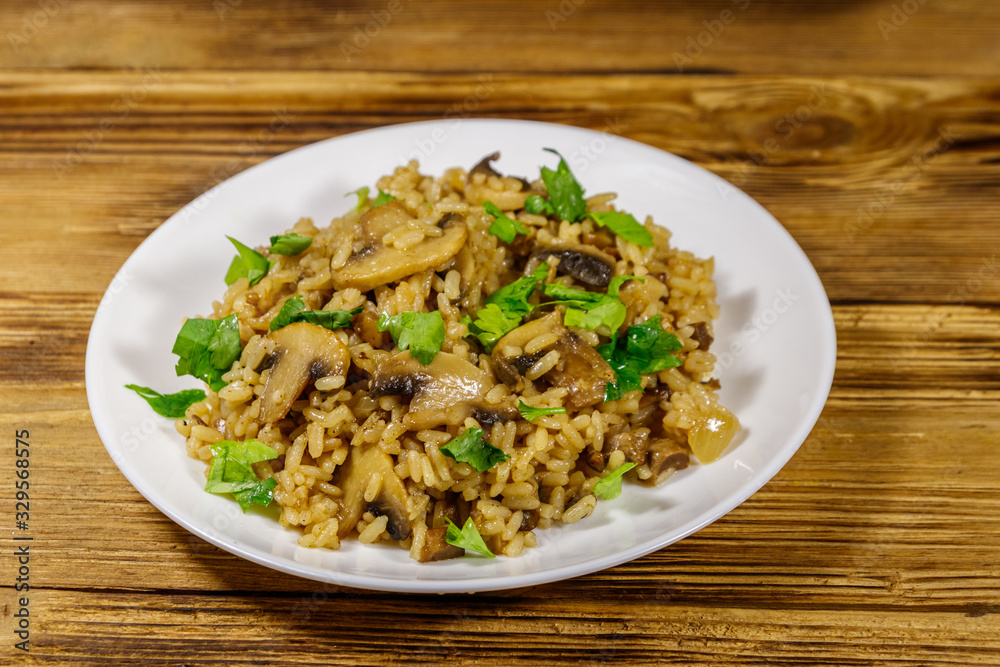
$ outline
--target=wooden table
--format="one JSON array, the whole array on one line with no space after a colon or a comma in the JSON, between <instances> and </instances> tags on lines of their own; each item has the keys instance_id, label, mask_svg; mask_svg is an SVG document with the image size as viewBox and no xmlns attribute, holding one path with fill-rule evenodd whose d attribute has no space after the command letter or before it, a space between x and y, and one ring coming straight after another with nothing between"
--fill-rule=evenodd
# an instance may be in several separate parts
<instances>
[{"instance_id":1,"label":"wooden table","mask_svg":"<svg viewBox=\"0 0 1000 667\"><path fill-rule=\"evenodd\" d=\"M7 257L0 265L0 420L3 424L3 616L0 663L181 664L597 664L1000 665L1000 355L1000 4L990 0L725 0L428 3L394 0L366 3L195 1L3 0L0 7L0 241ZM780 219L816 265L833 304L840 339L836 379L821 420L792 461L742 507L686 540L636 561L574 580L500 593L422 597L326 587L251 564L192 537L146 502L121 475L98 440L84 392L84 357L90 323L102 294L133 249L171 214L221 179L289 149L350 131L449 114L542 120L611 131L680 155L733 181ZM15 434L30 432L30 531L14 530ZM30 592L14 592L19 565L11 535L30 535ZM30 656L14 647L22 596L30 613Z\"/></svg>"}]
</instances>

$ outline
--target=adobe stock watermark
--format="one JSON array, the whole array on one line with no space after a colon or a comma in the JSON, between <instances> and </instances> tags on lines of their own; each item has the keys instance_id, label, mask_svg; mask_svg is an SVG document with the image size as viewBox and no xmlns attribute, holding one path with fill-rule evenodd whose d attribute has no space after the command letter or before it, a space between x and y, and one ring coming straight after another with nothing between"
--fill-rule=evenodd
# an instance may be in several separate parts
<instances>
[{"instance_id":1,"label":"adobe stock watermark","mask_svg":"<svg viewBox=\"0 0 1000 667\"><path fill-rule=\"evenodd\" d=\"M224 20L229 13L242 4L243 0L213 0L212 6L216 13L218 18L220 21Z\"/></svg>"},{"instance_id":2,"label":"adobe stock watermark","mask_svg":"<svg viewBox=\"0 0 1000 667\"><path fill-rule=\"evenodd\" d=\"M619 116L612 119L606 119L605 127L600 134L584 144L578 145L566 158L574 173L578 175L586 171L599 157L605 153L613 142L618 139L627 126L621 122Z\"/></svg>"},{"instance_id":3,"label":"adobe stock watermark","mask_svg":"<svg viewBox=\"0 0 1000 667\"><path fill-rule=\"evenodd\" d=\"M59 12L67 4L67 0L40 0L36 3L39 9L22 16L18 31L9 31L6 36L11 49L16 54L34 38Z\"/></svg>"},{"instance_id":4,"label":"adobe stock watermark","mask_svg":"<svg viewBox=\"0 0 1000 667\"><path fill-rule=\"evenodd\" d=\"M354 56L358 55L366 48L381 34L383 29L389 26L397 15L403 11L403 6L401 0L390 0L384 9L369 11L372 19L361 25L355 25L350 41L341 42L340 49L345 61L350 62Z\"/></svg>"},{"instance_id":5,"label":"adobe stock watermark","mask_svg":"<svg viewBox=\"0 0 1000 667\"><path fill-rule=\"evenodd\" d=\"M147 68L141 82L133 86L112 102L112 113L102 118L95 129L84 131L82 139L75 144L67 147L65 157L52 162L52 167L57 179L62 180L71 171L84 162L85 158L95 152L103 143L130 115L162 81L158 66L154 68Z\"/></svg>"},{"instance_id":6,"label":"adobe stock watermark","mask_svg":"<svg viewBox=\"0 0 1000 667\"><path fill-rule=\"evenodd\" d=\"M735 191L734 187L741 187L763 166L769 162L774 154L780 150L783 142L789 140L801 128L812 119L818 110L827 104L829 94L826 83L810 86L808 98L793 111L787 113L776 121L773 127L774 132L781 138L769 137L763 141L760 149L752 149L747 152L748 159L743 162L738 170L729 178L729 182L722 181L717 187L721 199L726 202L730 194Z\"/></svg>"},{"instance_id":7,"label":"adobe stock watermark","mask_svg":"<svg viewBox=\"0 0 1000 667\"><path fill-rule=\"evenodd\" d=\"M672 57L678 72L682 72L714 44L716 39L722 36L728 26L734 23L739 15L751 6L751 0L730 0L736 10L728 8L721 10L716 18L702 22L704 29L693 36L688 36L686 45L683 53L673 52Z\"/></svg>"},{"instance_id":8,"label":"adobe stock watermark","mask_svg":"<svg viewBox=\"0 0 1000 667\"><path fill-rule=\"evenodd\" d=\"M182 209L181 216L184 223L190 223L196 214L201 213L227 186L230 178L246 168L246 160L256 158L264 147L271 143L280 132L289 126L297 115L285 108L273 111L271 119L266 126L242 141L236 149L241 158L232 160L212 171L209 176L212 184L194 200Z\"/></svg>"},{"instance_id":9,"label":"adobe stock watermark","mask_svg":"<svg viewBox=\"0 0 1000 667\"><path fill-rule=\"evenodd\" d=\"M897 195L903 191L908 185L917 183L921 180L929 164L955 144L957 136L951 128L940 128L932 146L925 151L910 158L903 166L904 175L884 184L871 202L865 206L857 208L857 220L845 222L843 228L848 240L852 242L870 231L881 217L895 204Z\"/></svg>"},{"instance_id":10,"label":"adobe stock watermark","mask_svg":"<svg viewBox=\"0 0 1000 667\"><path fill-rule=\"evenodd\" d=\"M552 31L556 31L559 25L569 19L576 11L578 7L584 4L585 0L561 0L555 11L552 9L547 9L544 15Z\"/></svg>"},{"instance_id":11,"label":"adobe stock watermark","mask_svg":"<svg viewBox=\"0 0 1000 667\"><path fill-rule=\"evenodd\" d=\"M493 94L496 88L492 73L477 75L477 84L474 90L462 100L449 107L443 115L442 119L453 121L445 127L434 127L427 136L413 139L414 149L407 156L398 155L401 164L407 164L411 159L421 162L429 158L437 151L438 147L446 142L457 127L479 109L483 102L487 101Z\"/></svg>"},{"instance_id":12,"label":"adobe stock watermark","mask_svg":"<svg viewBox=\"0 0 1000 667\"><path fill-rule=\"evenodd\" d=\"M884 41L888 42L891 34L898 32L921 7L925 4L927 0L904 0L903 2L892 5L892 9L888 20L880 18L876 24L879 29Z\"/></svg>"},{"instance_id":13,"label":"adobe stock watermark","mask_svg":"<svg viewBox=\"0 0 1000 667\"><path fill-rule=\"evenodd\" d=\"M782 316L791 310L800 297L789 287L775 291L775 296L770 304L750 319L742 328L738 337L730 343L729 347L721 351L716 351L717 359L717 369L726 370L755 343L763 337L775 324Z\"/></svg>"}]
</instances>

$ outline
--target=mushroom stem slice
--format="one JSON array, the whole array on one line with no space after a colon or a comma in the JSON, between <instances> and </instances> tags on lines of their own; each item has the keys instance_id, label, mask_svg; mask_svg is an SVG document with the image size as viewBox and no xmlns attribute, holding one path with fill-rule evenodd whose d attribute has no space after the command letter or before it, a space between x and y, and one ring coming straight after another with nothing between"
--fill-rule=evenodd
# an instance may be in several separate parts
<instances>
[{"instance_id":1,"label":"mushroom stem slice","mask_svg":"<svg viewBox=\"0 0 1000 667\"><path fill-rule=\"evenodd\" d=\"M408 538L412 530L407 504L408 495L404 485L394 470L392 457L384 452L376 445L370 444L352 447L347 459L336 471L334 481L343 491L339 515L338 536L343 538L354 528L366 510L376 516L388 516L386 531L396 541ZM365 494L374 479L378 479L378 492L372 501L365 501Z\"/></svg>"},{"instance_id":2,"label":"mushroom stem slice","mask_svg":"<svg viewBox=\"0 0 1000 667\"><path fill-rule=\"evenodd\" d=\"M447 214L439 223L443 233L439 236L425 238L414 246L405 249L383 246L382 239L387 232L412 218L398 202L391 201L365 213L361 220L364 247L348 259L344 266L333 271L333 281L335 289L355 288L364 292L386 284L396 282L408 276L443 264L454 257L464 245L468 234L464 216L454 213Z\"/></svg>"},{"instance_id":3,"label":"mushroom stem slice","mask_svg":"<svg viewBox=\"0 0 1000 667\"><path fill-rule=\"evenodd\" d=\"M270 357L271 369L260 398L260 409L258 420L261 424L272 423L286 416L292 405L310 381L329 376L345 375L349 367L350 353L335 333L320 326L303 322L289 325L270 333L268 337L275 343L274 351Z\"/></svg>"}]
</instances>

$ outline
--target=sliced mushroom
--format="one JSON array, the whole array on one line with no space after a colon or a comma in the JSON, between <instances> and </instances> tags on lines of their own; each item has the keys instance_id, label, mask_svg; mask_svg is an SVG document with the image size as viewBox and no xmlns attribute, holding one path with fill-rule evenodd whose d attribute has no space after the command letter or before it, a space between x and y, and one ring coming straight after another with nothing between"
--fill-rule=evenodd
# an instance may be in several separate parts
<instances>
[{"instance_id":1,"label":"sliced mushroom","mask_svg":"<svg viewBox=\"0 0 1000 667\"><path fill-rule=\"evenodd\" d=\"M698 343L698 349L704 350L708 350L714 339L709 330L708 324L704 322L697 322L692 325L694 330L690 338Z\"/></svg>"},{"instance_id":2,"label":"sliced mushroom","mask_svg":"<svg viewBox=\"0 0 1000 667\"><path fill-rule=\"evenodd\" d=\"M370 383L370 395L374 398L391 395L412 395L408 411L404 418L404 426L411 430L427 429L444 424L459 425L471 416L484 425L517 419L518 413L511 404L492 405L485 402L485 394L493 385L490 376L473 364L449 353L438 353L430 364L425 367L405 350L388 359L377 368Z\"/></svg>"},{"instance_id":3,"label":"sliced mushroom","mask_svg":"<svg viewBox=\"0 0 1000 667\"><path fill-rule=\"evenodd\" d=\"M662 475L687 468L691 460L688 451L679 444L669 438L657 438L650 440L647 447L648 457L648 464L653 474L652 479L658 481Z\"/></svg>"},{"instance_id":4,"label":"sliced mushroom","mask_svg":"<svg viewBox=\"0 0 1000 667\"><path fill-rule=\"evenodd\" d=\"M650 431L647 427L623 432L608 437L605 444L606 452L621 451L625 454L626 460L641 466L646 462Z\"/></svg>"},{"instance_id":5,"label":"sliced mushroom","mask_svg":"<svg viewBox=\"0 0 1000 667\"><path fill-rule=\"evenodd\" d=\"M530 257L525 268L525 275L529 275L540 264L544 262L550 257L558 258L557 273L571 276L580 282L593 287L606 288L615 274L616 262L614 258L594 247L581 244L569 243L556 247L544 247L537 250Z\"/></svg>"},{"instance_id":6,"label":"sliced mushroom","mask_svg":"<svg viewBox=\"0 0 1000 667\"><path fill-rule=\"evenodd\" d=\"M270 364L270 372L261 395L258 421L263 424L275 422L284 417L309 382L323 377L347 374L350 361L350 353L334 332L317 325L302 322L289 325L272 332L268 336L275 344L274 351L265 362Z\"/></svg>"},{"instance_id":7,"label":"sliced mushroom","mask_svg":"<svg viewBox=\"0 0 1000 667\"><path fill-rule=\"evenodd\" d=\"M385 284L395 282L415 273L439 266L454 257L463 246L467 237L467 229L464 217L456 213L448 213L439 223L443 233L439 236L426 238L412 247L404 250L383 245L382 239L387 232L413 219L399 202L391 201L365 213L360 220L362 231L361 237L364 247L349 258L342 268L333 270L333 281L335 289L356 288L363 292Z\"/></svg>"},{"instance_id":8,"label":"sliced mushroom","mask_svg":"<svg viewBox=\"0 0 1000 667\"><path fill-rule=\"evenodd\" d=\"M551 384L569 390L565 404L567 408L577 409L603 402L607 384L615 379L614 371L596 350L562 324L562 313L555 311L546 316L529 322L513 330L500 339L494 349L492 356L497 377L515 392L520 392L524 387L523 377L535 362L551 350L559 352L559 361L555 367L543 375ZM547 333L555 333L559 338L553 343L529 354L521 352L509 357L508 350L524 350L528 343L537 337Z\"/></svg>"},{"instance_id":9,"label":"sliced mushroom","mask_svg":"<svg viewBox=\"0 0 1000 667\"><path fill-rule=\"evenodd\" d=\"M525 179L513 177L522 184L519 190L497 190L490 187L489 182L490 177L505 178L503 175L493 169L490 163L500 158L500 153L496 152L485 157L469 171L466 182L465 193L468 199L478 204L490 201L506 212L524 208L526 198L531 194L530 185ZM483 178L476 178L478 174L483 174Z\"/></svg>"},{"instance_id":10,"label":"sliced mushroom","mask_svg":"<svg viewBox=\"0 0 1000 667\"><path fill-rule=\"evenodd\" d=\"M392 457L384 452L374 444L352 447L346 461L337 468L333 481L344 492L339 514L338 535L343 538L354 528L365 510L376 516L388 516L386 530L393 540L403 540L410 536L412 528L407 507L407 493L404 485L394 470ZM365 493L375 478L380 479L377 495L370 502L365 500Z\"/></svg>"},{"instance_id":11,"label":"sliced mushroom","mask_svg":"<svg viewBox=\"0 0 1000 667\"><path fill-rule=\"evenodd\" d=\"M419 562L427 562L444 560L463 557L465 553L465 549L447 543L446 539L447 529L446 527L429 528L426 534L425 540L422 546L415 555L415 559Z\"/></svg>"}]
</instances>

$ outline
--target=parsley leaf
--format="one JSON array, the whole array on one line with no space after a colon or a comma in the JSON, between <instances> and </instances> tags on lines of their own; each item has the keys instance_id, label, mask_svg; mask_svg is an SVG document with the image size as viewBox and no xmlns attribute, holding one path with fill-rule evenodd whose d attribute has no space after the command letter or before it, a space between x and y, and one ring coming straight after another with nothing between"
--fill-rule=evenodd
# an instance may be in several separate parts
<instances>
[{"instance_id":1,"label":"parsley leaf","mask_svg":"<svg viewBox=\"0 0 1000 667\"><path fill-rule=\"evenodd\" d=\"M206 382L216 392L226 385L221 376L230 370L233 364L239 357L242 350L236 313L220 320L191 318L185 321L175 341L172 352L180 357L175 369L178 376L189 374Z\"/></svg>"},{"instance_id":2,"label":"parsley leaf","mask_svg":"<svg viewBox=\"0 0 1000 667\"><path fill-rule=\"evenodd\" d=\"M544 294L567 306L564 322L567 326L585 327L594 330L604 326L612 336L623 325L627 312L627 306L617 297L621 286L626 281L632 279L643 281L644 279L631 276L615 276L611 281L605 294L570 288L558 283L544 284L540 287Z\"/></svg>"},{"instance_id":3,"label":"parsley leaf","mask_svg":"<svg viewBox=\"0 0 1000 667\"><path fill-rule=\"evenodd\" d=\"M546 151L556 154L561 159L555 171L545 167L541 167L541 176L548 192L550 201L556 212L561 219L571 222L575 222L581 219L587 212L583 189L571 172L565 160L555 149L545 148Z\"/></svg>"},{"instance_id":4,"label":"parsley leaf","mask_svg":"<svg viewBox=\"0 0 1000 667\"><path fill-rule=\"evenodd\" d=\"M473 427L464 430L460 435L450 440L439 448L443 454L459 462L470 463L478 472L483 472L510 458L502 450L483 440L483 432L481 428Z\"/></svg>"},{"instance_id":5,"label":"parsley leaf","mask_svg":"<svg viewBox=\"0 0 1000 667\"><path fill-rule=\"evenodd\" d=\"M294 233L289 233L270 237L270 245L269 253L287 256L294 256L300 254L312 244L314 239Z\"/></svg>"},{"instance_id":6,"label":"parsley leaf","mask_svg":"<svg viewBox=\"0 0 1000 667\"><path fill-rule=\"evenodd\" d=\"M328 329L333 330L350 326L352 317L362 311L361 306L350 311L340 310L317 310L307 311L303 300L299 295L286 300L279 312L272 320L269 326L270 331L275 331L290 324L298 322L306 322L318 325Z\"/></svg>"},{"instance_id":7,"label":"parsley leaf","mask_svg":"<svg viewBox=\"0 0 1000 667\"><path fill-rule=\"evenodd\" d=\"M540 417L555 414L566 414L565 407L544 408L531 406L527 405L523 400L519 400L518 411L524 419L530 422Z\"/></svg>"},{"instance_id":8,"label":"parsley leaf","mask_svg":"<svg viewBox=\"0 0 1000 667\"><path fill-rule=\"evenodd\" d=\"M507 333L518 327L523 317L532 311L533 307L527 300L533 292L537 284L547 276L548 270L547 265L539 265L532 274L523 277L496 291L486 299L484 308L477 310L475 321L467 316L461 320L468 328L469 334L479 339L487 352L491 352L497 341Z\"/></svg>"},{"instance_id":9,"label":"parsley leaf","mask_svg":"<svg viewBox=\"0 0 1000 667\"><path fill-rule=\"evenodd\" d=\"M504 214L502 210L491 201L487 201L482 204L485 211L490 215L494 217L494 221L489 228L488 232L508 243L512 242L517 234L527 234L530 230L524 226L521 222L510 218Z\"/></svg>"},{"instance_id":10,"label":"parsley leaf","mask_svg":"<svg viewBox=\"0 0 1000 667\"><path fill-rule=\"evenodd\" d=\"M431 313L405 312L389 317L383 313L377 321L377 327L379 331L389 331L401 351L409 349L412 356L425 366L431 363L441 349L445 336L443 319L439 310Z\"/></svg>"},{"instance_id":11,"label":"parsley leaf","mask_svg":"<svg viewBox=\"0 0 1000 667\"><path fill-rule=\"evenodd\" d=\"M551 202L540 195L532 195L527 197L525 203L525 212L532 214L555 214L556 212L554 207Z\"/></svg>"},{"instance_id":12,"label":"parsley leaf","mask_svg":"<svg viewBox=\"0 0 1000 667\"><path fill-rule=\"evenodd\" d=\"M256 440L247 440L242 442L224 441L211 445L213 459L209 469L205 491L213 493L231 493L240 505L244 514L252 504L269 505L273 499L273 490L276 486L275 479L259 480L251 464L276 458L279 454L270 447Z\"/></svg>"},{"instance_id":13,"label":"parsley leaf","mask_svg":"<svg viewBox=\"0 0 1000 667\"><path fill-rule=\"evenodd\" d=\"M449 519L446 517L448 523L445 540L448 544L478 553L489 558L495 558L495 555L489 550L471 517L467 518L465 523L461 529Z\"/></svg>"},{"instance_id":14,"label":"parsley leaf","mask_svg":"<svg viewBox=\"0 0 1000 667\"><path fill-rule=\"evenodd\" d=\"M260 253L232 238L227 236L237 249L239 254L233 260L225 276L226 285L231 285L240 278L247 277L251 286L256 284L267 274L273 263Z\"/></svg>"},{"instance_id":15,"label":"parsley leaf","mask_svg":"<svg viewBox=\"0 0 1000 667\"><path fill-rule=\"evenodd\" d=\"M345 197L353 195L357 196L357 203L354 210L360 211L367 202L368 195L370 190L366 185L357 190L346 194Z\"/></svg>"},{"instance_id":16,"label":"parsley leaf","mask_svg":"<svg viewBox=\"0 0 1000 667\"><path fill-rule=\"evenodd\" d=\"M605 212L594 212L585 214L601 227L606 227L614 233L628 241L640 246L647 247L653 247L653 239L649 231L630 214L618 211L609 211Z\"/></svg>"},{"instance_id":17,"label":"parsley leaf","mask_svg":"<svg viewBox=\"0 0 1000 667\"><path fill-rule=\"evenodd\" d=\"M654 373L681 365L681 359L672 353L683 347L675 335L662 330L659 314L639 325L630 326L623 337L599 347L598 351L616 372L616 382L607 384L605 401L617 400L630 391L641 388L641 374Z\"/></svg>"},{"instance_id":18,"label":"parsley leaf","mask_svg":"<svg viewBox=\"0 0 1000 667\"><path fill-rule=\"evenodd\" d=\"M608 474L596 483L593 490L596 496L605 500L610 500L620 496L622 489L622 476L637 465L633 462L627 462Z\"/></svg>"},{"instance_id":19,"label":"parsley leaf","mask_svg":"<svg viewBox=\"0 0 1000 667\"><path fill-rule=\"evenodd\" d=\"M372 208L375 208L391 201L397 200L397 198L390 194L383 191L379 190L379 194L375 199L372 205Z\"/></svg>"},{"instance_id":20,"label":"parsley leaf","mask_svg":"<svg viewBox=\"0 0 1000 667\"><path fill-rule=\"evenodd\" d=\"M197 389L184 390L171 394L164 395L152 389L133 384L126 384L125 388L132 390L145 400L156 413L164 417L175 419L184 417L186 409L194 403L205 399L206 395L204 391Z\"/></svg>"}]
</instances>

